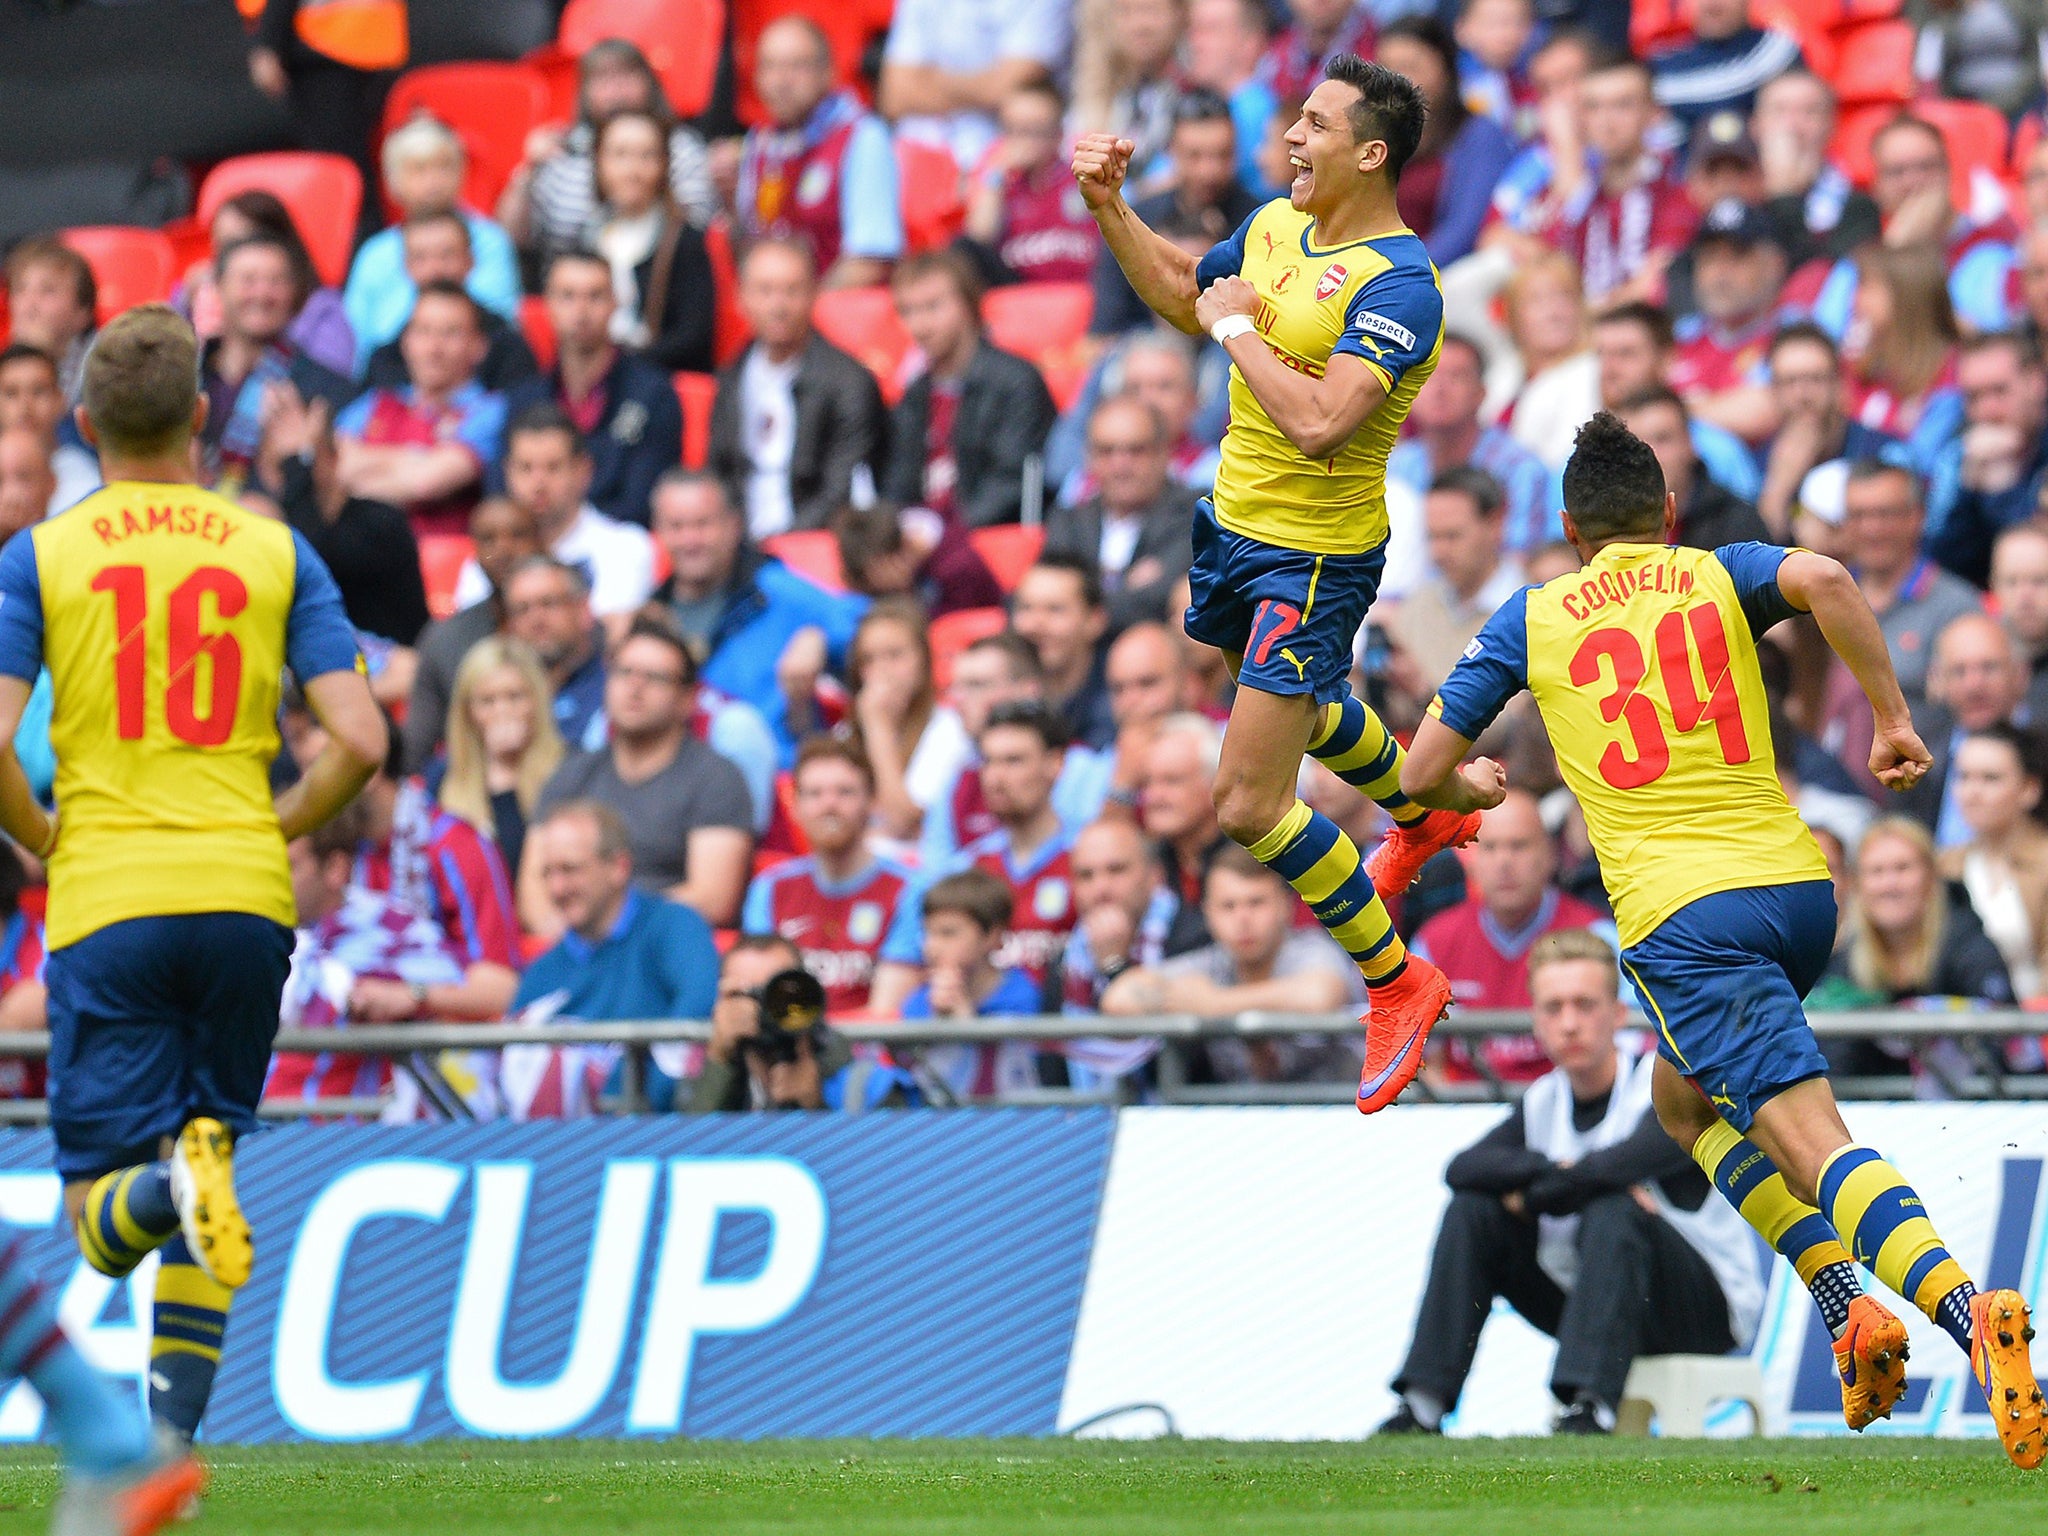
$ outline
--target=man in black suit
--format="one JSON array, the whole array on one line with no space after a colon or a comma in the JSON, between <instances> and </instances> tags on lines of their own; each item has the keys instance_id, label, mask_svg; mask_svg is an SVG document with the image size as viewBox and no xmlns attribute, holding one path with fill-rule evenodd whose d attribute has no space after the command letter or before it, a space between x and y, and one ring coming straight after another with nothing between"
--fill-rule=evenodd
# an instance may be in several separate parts
<instances>
[{"instance_id":1,"label":"man in black suit","mask_svg":"<svg viewBox=\"0 0 2048 1536\"><path fill-rule=\"evenodd\" d=\"M1042 478L1042 454L1057 412L1035 366L990 344L983 334L979 310L981 284L968 259L953 250L934 250L899 262L892 279L896 305L906 330L929 362L894 410L883 496L901 505L923 505L975 528L1020 521L1028 469Z\"/></svg>"},{"instance_id":2,"label":"man in black suit","mask_svg":"<svg viewBox=\"0 0 2048 1536\"><path fill-rule=\"evenodd\" d=\"M1046 551L1078 556L1098 565L1105 590L1111 635L1139 622L1165 620L1169 592L1192 563L1191 532L1196 493L1171 479L1171 450L1166 423L1154 408L1131 396L1116 396L1098 406L1089 424L1087 469L1097 492L1073 507L1057 506L1048 514Z\"/></svg>"}]
</instances>

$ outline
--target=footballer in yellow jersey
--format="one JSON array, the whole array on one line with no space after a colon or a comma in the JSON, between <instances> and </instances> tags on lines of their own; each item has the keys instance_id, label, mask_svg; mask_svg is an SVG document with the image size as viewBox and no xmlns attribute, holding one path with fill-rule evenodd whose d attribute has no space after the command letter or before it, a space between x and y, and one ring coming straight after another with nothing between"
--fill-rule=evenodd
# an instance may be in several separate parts
<instances>
[{"instance_id":1,"label":"footballer in yellow jersey","mask_svg":"<svg viewBox=\"0 0 2048 1536\"><path fill-rule=\"evenodd\" d=\"M1077 182L1125 276L1156 313L1186 332L1206 331L1231 357L1230 416L1212 497L1197 506L1186 633L1225 652L1238 683L1215 792L1225 833L1289 882L1358 965L1372 1000L1357 1105L1369 1113L1393 1102L1418 1071L1427 1034L1451 1002L1448 982L1433 965L1406 952L1380 899L1408 886L1431 854L1477 835L1478 817L1414 806L1399 790L1400 745L1349 686L1354 644L1383 574L1387 542L1386 463L1405 417L1440 356L1445 316L1438 276L1420 239L1402 223L1395 194L1398 176L1420 141L1427 108L1421 91L1401 74L1343 52L1333 55L1286 138L1296 175L1286 197L1264 204L1229 238L1198 259L1145 227L1119 193L1133 145L1108 135L1083 135L1073 155ZM1369 866L1343 831L1297 798L1295 776L1306 752L1387 810L1396 825Z\"/></svg>"},{"instance_id":2,"label":"footballer in yellow jersey","mask_svg":"<svg viewBox=\"0 0 2048 1536\"><path fill-rule=\"evenodd\" d=\"M2010 1459L2025 1468L2044 1461L2044 1401L2029 1360L2027 1304L2016 1290L1979 1291L1938 1237L1919 1196L1874 1149L1851 1142L1801 1001L1827 967L1837 931L1836 903L1824 860L1778 780L1756 647L1764 630L1807 612L1869 697L1876 723L1871 773L1896 791L1918 782L1931 759L1915 732L1877 621L1849 573L1833 559L1754 542L1707 550L1673 547L1677 509L1652 450L1604 411L1583 427L1564 475L1566 533L1585 562L1581 570L1521 591L1488 621L1440 689L1404 764L1403 785L1421 803L1466 809L1497 804L1505 777L1487 759L1459 768L1472 742L1521 690L1532 693L1599 858L1622 938L1621 961L1660 1039L1655 1101L1663 1126L1808 1285L1833 1336L1847 1422L1855 1429L1889 1413L1904 1390L1904 1326L1861 1287L1851 1255L1952 1337L1970 1358ZM1853 475L1911 474L1875 462Z\"/></svg>"},{"instance_id":3,"label":"footballer in yellow jersey","mask_svg":"<svg viewBox=\"0 0 2048 1536\"><path fill-rule=\"evenodd\" d=\"M74 507L15 536L0 553L0 742L8 743L39 671L51 675L56 818L36 807L10 747L0 748L0 824L48 863L49 1098L56 1159L83 1254L104 1273L123 1276L161 1249L151 1353L151 1411L190 1440L210 1391L231 1292L246 1280L254 1251L232 1184L233 1139L253 1129L294 945L295 913L285 845L346 805L379 762L386 738L333 577L297 532L190 483L191 440L203 418L192 329L166 307L145 305L103 328L86 362L80 427L99 449L108 484ZM333 738L296 787L272 797L281 675L289 667Z\"/></svg>"}]
</instances>

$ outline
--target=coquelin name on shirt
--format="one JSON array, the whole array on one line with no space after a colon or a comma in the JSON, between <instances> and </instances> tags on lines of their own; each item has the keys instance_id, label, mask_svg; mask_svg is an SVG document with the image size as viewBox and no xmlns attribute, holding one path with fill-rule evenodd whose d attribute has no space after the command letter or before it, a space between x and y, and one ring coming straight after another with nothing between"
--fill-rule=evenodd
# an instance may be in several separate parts
<instances>
[{"instance_id":1,"label":"coquelin name on shirt","mask_svg":"<svg viewBox=\"0 0 2048 1536\"><path fill-rule=\"evenodd\" d=\"M1647 568L1626 567L1618 571L1604 571L1583 581L1576 593L1566 592L1560 604L1572 619L1583 620L1607 606L1624 604L1639 593L1674 593L1683 597L1693 590L1695 579L1691 572L1677 570L1672 563L1662 562Z\"/></svg>"}]
</instances>

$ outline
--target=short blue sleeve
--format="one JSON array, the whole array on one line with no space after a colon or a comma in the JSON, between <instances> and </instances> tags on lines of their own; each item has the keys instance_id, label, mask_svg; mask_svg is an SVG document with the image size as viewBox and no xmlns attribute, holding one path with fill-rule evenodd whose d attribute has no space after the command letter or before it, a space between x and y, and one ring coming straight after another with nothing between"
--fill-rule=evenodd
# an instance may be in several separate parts
<instances>
[{"instance_id":1,"label":"short blue sleeve","mask_svg":"<svg viewBox=\"0 0 2048 1536\"><path fill-rule=\"evenodd\" d=\"M1746 541L1717 548L1713 553L1734 582L1738 599L1754 636L1760 636L1775 625L1800 612L1783 593L1778 581L1779 570L1790 549L1755 541Z\"/></svg>"},{"instance_id":2,"label":"short blue sleeve","mask_svg":"<svg viewBox=\"0 0 2048 1536\"><path fill-rule=\"evenodd\" d=\"M751 881L744 897L740 923L741 932L750 935L768 934L772 929L770 891L772 881L771 872L763 872Z\"/></svg>"},{"instance_id":3,"label":"short blue sleeve","mask_svg":"<svg viewBox=\"0 0 2048 1536\"><path fill-rule=\"evenodd\" d=\"M1427 360L1435 351L1443 326L1444 309L1442 294L1428 265L1397 267L1363 285L1347 311L1344 331L1332 349L1332 355L1349 354L1363 358L1385 376L1390 394L1398 386L1408 370Z\"/></svg>"},{"instance_id":4,"label":"short blue sleeve","mask_svg":"<svg viewBox=\"0 0 2048 1536\"><path fill-rule=\"evenodd\" d=\"M1201 291L1223 277L1238 275L1242 270L1248 232L1257 214L1255 210L1229 238L1213 247L1199 260L1196 276L1197 291Z\"/></svg>"},{"instance_id":5,"label":"short blue sleeve","mask_svg":"<svg viewBox=\"0 0 2048 1536\"><path fill-rule=\"evenodd\" d=\"M927 878L905 892L898 901L877 956L879 961L917 966L923 964L922 921L924 889L932 882Z\"/></svg>"},{"instance_id":6,"label":"short blue sleeve","mask_svg":"<svg viewBox=\"0 0 2048 1536\"><path fill-rule=\"evenodd\" d=\"M287 625L286 658L288 667L301 684L328 673L357 670L360 660L357 642L333 576L302 535L293 530L296 565L294 592Z\"/></svg>"},{"instance_id":7,"label":"short blue sleeve","mask_svg":"<svg viewBox=\"0 0 2048 1536\"><path fill-rule=\"evenodd\" d=\"M0 673L34 683L42 668L44 621L36 552L31 532L24 530L8 541L0 556Z\"/></svg>"},{"instance_id":8,"label":"short blue sleeve","mask_svg":"<svg viewBox=\"0 0 2048 1536\"><path fill-rule=\"evenodd\" d=\"M1505 705L1528 685L1527 594L1531 589L1525 587L1502 605L1471 642L1439 690L1432 707L1443 723L1468 740L1475 740L1495 720Z\"/></svg>"}]
</instances>

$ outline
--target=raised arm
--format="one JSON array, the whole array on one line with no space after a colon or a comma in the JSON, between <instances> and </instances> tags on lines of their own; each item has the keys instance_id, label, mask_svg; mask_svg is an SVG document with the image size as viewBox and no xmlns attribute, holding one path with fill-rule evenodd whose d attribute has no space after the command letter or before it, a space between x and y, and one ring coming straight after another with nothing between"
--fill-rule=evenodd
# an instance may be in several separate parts
<instances>
[{"instance_id":1,"label":"raised arm","mask_svg":"<svg viewBox=\"0 0 2048 1536\"><path fill-rule=\"evenodd\" d=\"M45 861L54 849L57 833L57 819L39 806L15 753L13 742L33 688L33 683L14 676L0 676L0 829L28 852Z\"/></svg>"},{"instance_id":2,"label":"raised arm","mask_svg":"<svg viewBox=\"0 0 2048 1536\"><path fill-rule=\"evenodd\" d=\"M1789 603L1812 615L1827 642L1852 673L1872 707L1875 731L1869 766L1874 777L1897 793L1913 788L1931 767L1931 754L1916 733L1877 618L1847 569L1834 559L1796 548L1778 566L1778 585Z\"/></svg>"},{"instance_id":3,"label":"raised arm","mask_svg":"<svg viewBox=\"0 0 2048 1536\"><path fill-rule=\"evenodd\" d=\"M357 794L385 761L388 745L386 718L371 694L367 681L353 669L317 675L303 683L307 703L328 736L327 744L294 785L276 798L276 812L286 842L307 834L337 815Z\"/></svg>"},{"instance_id":4,"label":"raised arm","mask_svg":"<svg viewBox=\"0 0 2048 1536\"><path fill-rule=\"evenodd\" d=\"M1087 134L1077 140L1071 166L1084 200L1103 233L1105 242L1135 292L1156 313L1183 333L1198 334L1201 328L1196 319L1197 259L1149 228L1134 213L1121 191L1136 143L1107 134Z\"/></svg>"}]
</instances>

